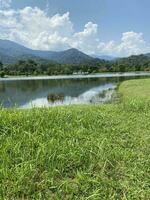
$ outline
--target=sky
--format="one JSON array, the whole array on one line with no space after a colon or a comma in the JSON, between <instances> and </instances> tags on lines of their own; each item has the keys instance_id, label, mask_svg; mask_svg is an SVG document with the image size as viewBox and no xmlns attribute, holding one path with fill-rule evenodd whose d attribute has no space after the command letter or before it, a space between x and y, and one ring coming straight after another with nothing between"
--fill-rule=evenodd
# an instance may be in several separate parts
<instances>
[{"instance_id":1,"label":"sky","mask_svg":"<svg viewBox=\"0 0 150 200\"><path fill-rule=\"evenodd\" d=\"M150 31L149 24L150 14L149 10L150 6L150 0L0 0L0 39L6 39L11 40L33 49L59 51L71 48L76 48L90 55L100 55L123 56L128 56L134 54L138 54L150 52Z\"/></svg>"}]
</instances>

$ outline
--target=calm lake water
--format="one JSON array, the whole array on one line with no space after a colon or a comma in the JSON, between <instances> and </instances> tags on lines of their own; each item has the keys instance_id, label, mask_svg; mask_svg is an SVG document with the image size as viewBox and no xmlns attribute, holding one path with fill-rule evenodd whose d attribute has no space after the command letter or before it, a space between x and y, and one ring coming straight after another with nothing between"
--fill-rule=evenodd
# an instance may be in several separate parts
<instances>
[{"instance_id":1,"label":"calm lake water","mask_svg":"<svg viewBox=\"0 0 150 200\"><path fill-rule=\"evenodd\" d=\"M22 108L40 107L47 106L63 105L76 104L85 104L94 103L92 104L105 103L111 101L114 90L119 83L125 80L146 77L150 76L150 73L128 73L124 74L107 74L84 76L69 76L37 77L15 78L10 78L0 79L0 103L3 107L10 108L16 106ZM50 102L47 98L48 94L64 94L64 99L60 101Z\"/></svg>"}]
</instances>

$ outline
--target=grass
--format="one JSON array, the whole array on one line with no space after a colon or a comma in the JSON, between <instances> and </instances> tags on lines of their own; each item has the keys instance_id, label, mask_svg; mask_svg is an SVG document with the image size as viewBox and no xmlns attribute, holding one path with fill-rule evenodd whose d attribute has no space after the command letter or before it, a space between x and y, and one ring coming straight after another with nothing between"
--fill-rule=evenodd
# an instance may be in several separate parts
<instances>
[{"instance_id":1,"label":"grass","mask_svg":"<svg viewBox=\"0 0 150 200\"><path fill-rule=\"evenodd\" d=\"M145 79L141 80L132 80L123 82L120 87L119 90L124 96L125 101L126 100L130 99L135 100L135 99L139 101L140 100L144 101L146 100L150 100L150 80L148 79Z\"/></svg>"},{"instance_id":2,"label":"grass","mask_svg":"<svg viewBox=\"0 0 150 200\"><path fill-rule=\"evenodd\" d=\"M150 93L150 79L144 80L139 80L127 81L121 84L119 91L122 95L122 103L109 105L92 105L70 106L58 107L46 109L17 110L15 109L10 110L0 109L0 199L9 200L48 200L120 200L150 200L150 111L149 107Z\"/></svg>"}]
</instances>

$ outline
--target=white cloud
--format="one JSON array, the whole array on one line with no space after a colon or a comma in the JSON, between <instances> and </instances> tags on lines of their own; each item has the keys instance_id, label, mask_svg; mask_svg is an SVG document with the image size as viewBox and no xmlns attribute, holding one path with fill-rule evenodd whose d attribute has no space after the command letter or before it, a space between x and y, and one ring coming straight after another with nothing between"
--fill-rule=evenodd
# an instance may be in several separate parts
<instances>
[{"instance_id":1,"label":"white cloud","mask_svg":"<svg viewBox=\"0 0 150 200\"><path fill-rule=\"evenodd\" d=\"M119 56L126 56L132 54L138 54L149 50L150 48L146 46L142 33L137 33L133 31L123 33L119 44L112 40L106 43L102 42L99 37L98 32L98 25L88 21L83 30L79 32L75 32L73 25L70 19L69 12L62 14L64 15L57 14L51 17L48 16L46 11L44 11L38 8L24 7L26 8L18 10L8 9L0 10L0 38L4 38L18 42L30 48L36 49L47 50L62 50L73 47L83 51L89 54L107 54Z\"/></svg>"},{"instance_id":2,"label":"white cloud","mask_svg":"<svg viewBox=\"0 0 150 200\"><path fill-rule=\"evenodd\" d=\"M122 34L122 37L120 45L118 45L117 50L119 53L128 54L126 55L135 54L139 54L144 51L146 50L146 44L144 40L143 35L142 33L138 33L131 31L130 32L126 32Z\"/></svg>"},{"instance_id":3,"label":"white cloud","mask_svg":"<svg viewBox=\"0 0 150 200\"><path fill-rule=\"evenodd\" d=\"M7 8L9 8L11 4L12 0L0 0L0 9Z\"/></svg>"},{"instance_id":4,"label":"white cloud","mask_svg":"<svg viewBox=\"0 0 150 200\"><path fill-rule=\"evenodd\" d=\"M66 42L67 38L71 37L71 36L73 32L73 25L69 18L69 14L68 12L62 15L57 14L52 17L51 18L47 16L45 12L36 7L35 8L27 7L25 8L17 11L13 10L1 10L0 13L0 17L1 19L0 24L0 28L5 31L5 36L6 38L6 34L8 39L18 42L22 43L24 45L34 49L55 49L55 45L57 48L59 43L61 44ZM4 31L0 32L0 35L1 39L4 35ZM64 45L64 50L66 46L67 45Z\"/></svg>"},{"instance_id":5,"label":"white cloud","mask_svg":"<svg viewBox=\"0 0 150 200\"><path fill-rule=\"evenodd\" d=\"M131 32L127 32L123 33L119 44L115 43L115 41L110 41L107 43L100 43L98 49L102 52L107 54L111 54L112 55L115 51L115 55L118 56L124 56L135 55L148 52L149 50L150 52L150 47L148 46L147 45L143 37L143 34L141 33L137 33L133 31L129 31Z\"/></svg>"},{"instance_id":6,"label":"white cloud","mask_svg":"<svg viewBox=\"0 0 150 200\"><path fill-rule=\"evenodd\" d=\"M95 48L99 42L98 35L97 36L98 29L98 25L96 24L91 23L93 22L88 22L85 26L83 31L81 32L76 33L72 36L71 41L71 46L74 46L72 47L77 48L89 54L94 54L95 52Z\"/></svg>"}]
</instances>

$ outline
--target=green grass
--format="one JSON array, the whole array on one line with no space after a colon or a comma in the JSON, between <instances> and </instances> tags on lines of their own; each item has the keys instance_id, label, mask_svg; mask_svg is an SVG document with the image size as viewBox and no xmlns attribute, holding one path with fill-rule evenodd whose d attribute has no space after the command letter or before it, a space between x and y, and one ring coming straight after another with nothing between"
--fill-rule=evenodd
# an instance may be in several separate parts
<instances>
[{"instance_id":1,"label":"green grass","mask_svg":"<svg viewBox=\"0 0 150 200\"><path fill-rule=\"evenodd\" d=\"M150 200L150 109L149 105L150 95L150 79L146 80L140 80L126 81L119 87L119 91L122 95L122 103L109 105L89 105L58 107L46 109L17 110L15 109L10 110L0 109L0 199L9 200L39 200L80 200Z\"/></svg>"},{"instance_id":2,"label":"green grass","mask_svg":"<svg viewBox=\"0 0 150 200\"><path fill-rule=\"evenodd\" d=\"M132 80L123 82L120 87L119 90L123 95L124 100L132 99L133 100L141 100L143 101L150 100L150 79L144 79L142 80Z\"/></svg>"}]
</instances>

